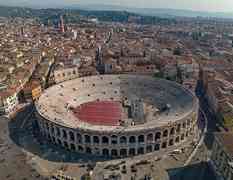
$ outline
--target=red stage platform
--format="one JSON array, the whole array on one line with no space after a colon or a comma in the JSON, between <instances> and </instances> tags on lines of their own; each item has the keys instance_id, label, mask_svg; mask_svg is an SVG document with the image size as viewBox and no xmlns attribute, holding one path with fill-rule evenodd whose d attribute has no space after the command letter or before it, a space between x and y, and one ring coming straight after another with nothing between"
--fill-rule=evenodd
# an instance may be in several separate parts
<instances>
[{"instance_id":1,"label":"red stage platform","mask_svg":"<svg viewBox=\"0 0 233 180\"><path fill-rule=\"evenodd\" d=\"M121 118L121 104L120 102L110 101L101 101L99 102L90 102L83 104L80 106L74 109L73 112L74 112L76 117L80 120L86 122L90 124L96 125L113 126L118 126L120 122Z\"/></svg>"}]
</instances>

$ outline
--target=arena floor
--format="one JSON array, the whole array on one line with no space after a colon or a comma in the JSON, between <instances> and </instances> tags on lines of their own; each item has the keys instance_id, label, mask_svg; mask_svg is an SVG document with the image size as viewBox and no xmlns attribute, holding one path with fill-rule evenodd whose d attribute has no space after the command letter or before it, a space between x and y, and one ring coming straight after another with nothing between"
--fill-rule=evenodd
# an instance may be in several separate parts
<instances>
[{"instance_id":1,"label":"arena floor","mask_svg":"<svg viewBox=\"0 0 233 180\"><path fill-rule=\"evenodd\" d=\"M121 108L121 104L120 102L110 101L102 101L98 102L91 102L85 103L74 109L73 111L75 115L81 121L87 122L87 123L96 125L111 126L119 126L119 125L121 118L121 112L122 114Z\"/></svg>"}]
</instances>

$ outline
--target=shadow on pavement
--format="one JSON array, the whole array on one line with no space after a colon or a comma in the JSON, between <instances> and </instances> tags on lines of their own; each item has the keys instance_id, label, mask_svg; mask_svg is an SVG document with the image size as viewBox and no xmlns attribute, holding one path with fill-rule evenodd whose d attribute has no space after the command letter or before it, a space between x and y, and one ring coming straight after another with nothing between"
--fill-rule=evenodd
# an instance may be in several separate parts
<instances>
[{"instance_id":1,"label":"shadow on pavement","mask_svg":"<svg viewBox=\"0 0 233 180\"><path fill-rule=\"evenodd\" d=\"M213 174L212 170L209 166L207 162L203 162L195 164L194 164L184 167L171 169L167 170L167 172L169 176L169 180L216 180L216 178Z\"/></svg>"},{"instance_id":2,"label":"shadow on pavement","mask_svg":"<svg viewBox=\"0 0 233 180\"><path fill-rule=\"evenodd\" d=\"M45 139L45 138L40 135L39 130L37 126L36 119L34 113L33 113L31 117L25 121L25 117L27 117L29 113L34 109L33 108L32 106L28 107L23 111L18 113L17 116L8 123L9 133L10 137L16 145L33 155L40 157L42 159L54 162L58 162L79 163L94 163L98 161L105 161L109 159L105 159L98 157L96 157L85 154L80 154L76 152L72 152L64 149L46 140Z\"/></svg>"}]
</instances>

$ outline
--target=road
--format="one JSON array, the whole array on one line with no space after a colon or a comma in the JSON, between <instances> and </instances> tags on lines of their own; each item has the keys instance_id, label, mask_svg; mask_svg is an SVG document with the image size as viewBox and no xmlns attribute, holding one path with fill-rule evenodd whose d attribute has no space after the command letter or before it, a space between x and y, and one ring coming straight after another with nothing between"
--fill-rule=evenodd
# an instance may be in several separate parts
<instances>
[{"instance_id":1,"label":"road","mask_svg":"<svg viewBox=\"0 0 233 180\"><path fill-rule=\"evenodd\" d=\"M213 133L219 131L218 126L218 121L215 114L213 112L208 104L208 102L205 96L205 92L204 92L200 82L199 81L197 89L196 94L199 99L200 107L205 115L207 119L208 123L207 131L205 141L205 143L208 149L211 150L212 145L214 138Z\"/></svg>"},{"instance_id":2,"label":"road","mask_svg":"<svg viewBox=\"0 0 233 180\"><path fill-rule=\"evenodd\" d=\"M197 145L194 150L185 163L184 166L188 166L191 162L193 158L196 154L199 149L202 145L203 143L207 132L208 122L207 118L204 112L200 109L200 111L203 115L204 116L205 124L204 131L203 129L202 135Z\"/></svg>"},{"instance_id":3,"label":"road","mask_svg":"<svg viewBox=\"0 0 233 180\"><path fill-rule=\"evenodd\" d=\"M213 133L217 131L217 121L216 117L212 111L209 107L208 102L205 97L205 93L204 93L200 83L199 82L197 89L196 94L199 100L200 106L200 111L202 114L203 115L198 118L202 118L200 120L201 123L203 116L204 122L205 120L205 125L202 136L199 142L190 156L185 163L184 166L190 165L194 159L201 159L204 161L205 161L209 158L202 154L211 154L212 143L213 143L214 138ZM206 152L200 152L202 147L205 146L204 148Z\"/></svg>"}]
</instances>

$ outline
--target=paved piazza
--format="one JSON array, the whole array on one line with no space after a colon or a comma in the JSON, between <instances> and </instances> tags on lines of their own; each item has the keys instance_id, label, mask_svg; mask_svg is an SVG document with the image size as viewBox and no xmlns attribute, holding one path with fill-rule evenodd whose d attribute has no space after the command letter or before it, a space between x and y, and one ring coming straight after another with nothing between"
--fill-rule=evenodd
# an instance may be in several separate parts
<instances>
[{"instance_id":1,"label":"paved piazza","mask_svg":"<svg viewBox=\"0 0 233 180\"><path fill-rule=\"evenodd\" d=\"M41 133L50 141L72 151L108 157L116 158L132 156L153 152L164 153L174 150L186 143L189 137L196 136L198 131L197 123L199 104L197 99L193 94L176 83L148 76L128 75L102 75L75 79L61 83L51 87L45 91L36 104L36 114Z\"/></svg>"}]
</instances>

